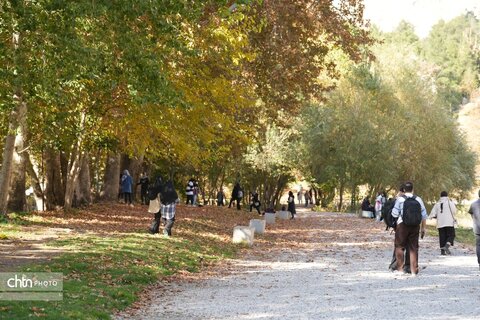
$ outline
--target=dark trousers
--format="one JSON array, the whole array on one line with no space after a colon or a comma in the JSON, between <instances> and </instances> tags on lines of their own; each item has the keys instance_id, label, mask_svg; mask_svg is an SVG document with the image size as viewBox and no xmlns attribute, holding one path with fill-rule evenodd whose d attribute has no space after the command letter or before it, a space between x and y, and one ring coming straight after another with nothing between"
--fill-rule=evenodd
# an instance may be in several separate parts
<instances>
[{"instance_id":1,"label":"dark trousers","mask_svg":"<svg viewBox=\"0 0 480 320\"><path fill-rule=\"evenodd\" d=\"M448 227L438 228L439 236L439 240L440 248L444 248L447 242L449 242L452 246L454 245L455 231L454 227L452 226L453 227Z\"/></svg>"},{"instance_id":2,"label":"dark trousers","mask_svg":"<svg viewBox=\"0 0 480 320\"><path fill-rule=\"evenodd\" d=\"M150 233L154 234L159 233L159 229L161 217L161 213L160 212L156 212L154 216L154 220L150 229Z\"/></svg>"},{"instance_id":3,"label":"dark trousers","mask_svg":"<svg viewBox=\"0 0 480 320\"><path fill-rule=\"evenodd\" d=\"M186 203L188 206L189 202L192 206L193 205L193 201L194 197L193 195L188 195L186 196L187 198Z\"/></svg>"},{"instance_id":4,"label":"dark trousers","mask_svg":"<svg viewBox=\"0 0 480 320\"><path fill-rule=\"evenodd\" d=\"M149 203L148 193L148 189L147 188L143 189L142 187L141 192L141 203L144 204L148 205Z\"/></svg>"},{"instance_id":5,"label":"dark trousers","mask_svg":"<svg viewBox=\"0 0 480 320\"><path fill-rule=\"evenodd\" d=\"M124 199L125 203L129 202L127 203L132 204L132 194L128 192L125 192L124 195Z\"/></svg>"},{"instance_id":6,"label":"dark trousers","mask_svg":"<svg viewBox=\"0 0 480 320\"><path fill-rule=\"evenodd\" d=\"M251 213L253 208L255 208L257 211L259 215L261 215L260 208L260 206L255 206L252 204L250 204L250 211Z\"/></svg>"},{"instance_id":7,"label":"dark trousers","mask_svg":"<svg viewBox=\"0 0 480 320\"><path fill-rule=\"evenodd\" d=\"M409 251L410 261L410 269L413 275L418 273L418 258L419 238L419 234L420 226L406 226L403 222L396 226L395 239L395 253L397 261L397 270L403 271L404 267L404 251L408 247Z\"/></svg>"},{"instance_id":8,"label":"dark trousers","mask_svg":"<svg viewBox=\"0 0 480 320\"><path fill-rule=\"evenodd\" d=\"M171 231L174 224L175 218L169 219L162 218L162 221L164 225L164 235L172 236L172 232Z\"/></svg>"},{"instance_id":9,"label":"dark trousers","mask_svg":"<svg viewBox=\"0 0 480 320\"><path fill-rule=\"evenodd\" d=\"M238 199L232 198L230 201L228 208L230 208L233 202L236 201L237 210L241 210L241 199Z\"/></svg>"}]
</instances>

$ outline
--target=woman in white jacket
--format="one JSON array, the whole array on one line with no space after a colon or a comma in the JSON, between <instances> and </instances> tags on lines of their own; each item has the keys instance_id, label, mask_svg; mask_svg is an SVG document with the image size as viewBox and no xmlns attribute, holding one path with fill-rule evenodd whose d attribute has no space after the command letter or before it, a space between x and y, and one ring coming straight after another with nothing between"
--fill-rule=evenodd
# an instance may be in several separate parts
<instances>
[{"instance_id":1,"label":"woman in white jacket","mask_svg":"<svg viewBox=\"0 0 480 320\"><path fill-rule=\"evenodd\" d=\"M446 191L442 191L440 195L440 199L434 206L429 216L430 219L435 218L437 219L437 227L439 234L439 240L441 252L441 255L450 255L451 253L449 247L454 245L455 231L456 220L455 216L457 209L454 203L448 198L448 194Z\"/></svg>"}]
</instances>

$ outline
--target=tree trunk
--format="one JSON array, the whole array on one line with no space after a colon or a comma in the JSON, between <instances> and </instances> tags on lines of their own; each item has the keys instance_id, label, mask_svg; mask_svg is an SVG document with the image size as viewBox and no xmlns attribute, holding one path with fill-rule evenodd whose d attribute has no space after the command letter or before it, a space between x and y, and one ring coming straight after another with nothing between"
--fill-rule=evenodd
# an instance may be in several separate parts
<instances>
[{"instance_id":1,"label":"tree trunk","mask_svg":"<svg viewBox=\"0 0 480 320\"><path fill-rule=\"evenodd\" d=\"M12 174L10 184L7 207L12 211L25 211L26 207L26 199L25 192L26 188L25 167L25 157L24 142L26 126L26 104L23 111L24 115L19 120L17 133L15 138L14 151L12 159Z\"/></svg>"},{"instance_id":2,"label":"tree trunk","mask_svg":"<svg viewBox=\"0 0 480 320\"><path fill-rule=\"evenodd\" d=\"M80 171L83 158L83 156L80 150L80 141L78 141L75 146L71 153L69 163L67 175L67 179L65 185L64 209L67 211L71 209L74 205L77 206L76 199L75 195L77 194L75 189Z\"/></svg>"},{"instance_id":3,"label":"tree trunk","mask_svg":"<svg viewBox=\"0 0 480 320\"><path fill-rule=\"evenodd\" d=\"M33 190L33 194L35 199L36 205L37 210L39 211L43 210L43 204L44 194L42 188L42 184L39 178L38 169L38 165L34 166L34 162L28 153L26 153L25 158L26 172L30 178Z\"/></svg>"},{"instance_id":4,"label":"tree trunk","mask_svg":"<svg viewBox=\"0 0 480 320\"><path fill-rule=\"evenodd\" d=\"M343 202L344 186L344 182L340 182L339 193L339 200L338 209L337 209L340 213L342 210Z\"/></svg>"},{"instance_id":5,"label":"tree trunk","mask_svg":"<svg viewBox=\"0 0 480 320\"><path fill-rule=\"evenodd\" d=\"M87 206L92 203L91 184L90 168L89 163L89 158L87 153L82 158L80 171L79 174L75 189L76 191L76 196L77 206Z\"/></svg>"},{"instance_id":6,"label":"tree trunk","mask_svg":"<svg viewBox=\"0 0 480 320\"><path fill-rule=\"evenodd\" d=\"M107 157L105 170L103 182L104 181L103 189L99 197L103 200L112 201L116 201L118 198L119 188L120 166L120 155L112 153L108 153Z\"/></svg>"},{"instance_id":7,"label":"tree trunk","mask_svg":"<svg viewBox=\"0 0 480 320\"><path fill-rule=\"evenodd\" d=\"M27 111L27 107L26 103L22 101L22 93L18 91L14 99L18 101L15 108L12 112L10 118L8 131L5 142L2 160L2 166L0 174L0 214L6 214L7 212L9 191L11 184L11 179L14 171L15 163L13 162L21 160L14 159L16 142L18 141L21 146L23 146L23 136ZM18 174L22 177L20 172L23 165L20 162L15 171L15 175ZM23 185L23 191L20 192L23 194L23 202L25 195L25 185ZM17 188L21 188L21 183L20 183L13 187ZM23 172L23 183L25 181ZM24 207L24 202L20 206ZM20 136L17 140L17 135Z\"/></svg>"},{"instance_id":8,"label":"tree trunk","mask_svg":"<svg viewBox=\"0 0 480 320\"><path fill-rule=\"evenodd\" d=\"M60 159L60 154L56 151L52 149L47 149L44 154L45 154L45 202L47 210L54 210L59 208L63 206L65 196L64 191L62 180L62 175Z\"/></svg>"}]
</instances>

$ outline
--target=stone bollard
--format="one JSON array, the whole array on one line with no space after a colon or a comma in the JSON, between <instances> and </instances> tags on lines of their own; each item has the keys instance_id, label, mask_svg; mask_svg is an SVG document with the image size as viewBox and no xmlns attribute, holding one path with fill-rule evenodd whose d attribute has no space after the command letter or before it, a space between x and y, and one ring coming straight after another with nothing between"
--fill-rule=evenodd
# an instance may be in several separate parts
<instances>
[{"instance_id":1,"label":"stone bollard","mask_svg":"<svg viewBox=\"0 0 480 320\"><path fill-rule=\"evenodd\" d=\"M277 211L276 214L279 219L286 220L290 218L290 212L288 211Z\"/></svg>"},{"instance_id":2,"label":"stone bollard","mask_svg":"<svg viewBox=\"0 0 480 320\"><path fill-rule=\"evenodd\" d=\"M233 240L232 238L233 243L245 243L249 245L253 245L255 229L253 227L243 226L235 226L233 232Z\"/></svg>"},{"instance_id":3,"label":"stone bollard","mask_svg":"<svg viewBox=\"0 0 480 320\"><path fill-rule=\"evenodd\" d=\"M274 224L275 222L276 214L274 213L265 213L265 220L266 224Z\"/></svg>"},{"instance_id":4,"label":"stone bollard","mask_svg":"<svg viewBox=\"0 0 480 320\"><path fill-rule=\"evenodd\" d=\"M265 228L266 222L265 220L256 219L252 219L251 221L250 219L250 224L249 226L254 228L255 229L255 233L262 234L265 232Z\"/></svg>"}]
</instances>

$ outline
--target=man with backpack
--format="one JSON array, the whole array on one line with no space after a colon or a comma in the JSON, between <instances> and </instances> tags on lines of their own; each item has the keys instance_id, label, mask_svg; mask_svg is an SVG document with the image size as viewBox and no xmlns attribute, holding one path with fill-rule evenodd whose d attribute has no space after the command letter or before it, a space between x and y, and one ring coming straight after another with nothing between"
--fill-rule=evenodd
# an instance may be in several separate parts
<instances>
[{"instance_id":1,"label":"man with backpack","mask_svg":"<svg viewBox=\"0 0 480 320\"><path fill-rule=\"evenodd\" d=\"M395 253L397 261L397 270L403 273L404 265L404 251L408 246L410 259L410 268L413 275L418 274L418 252L419 232L421 235L422 240L424 238L425 232L427 213L425 206L422 199L413 193L413 183L409 181L405 183L405 194L397 199L392 210L392 216L397 218L397 223L395 235Z\"/></svg>"}]
</instances>

